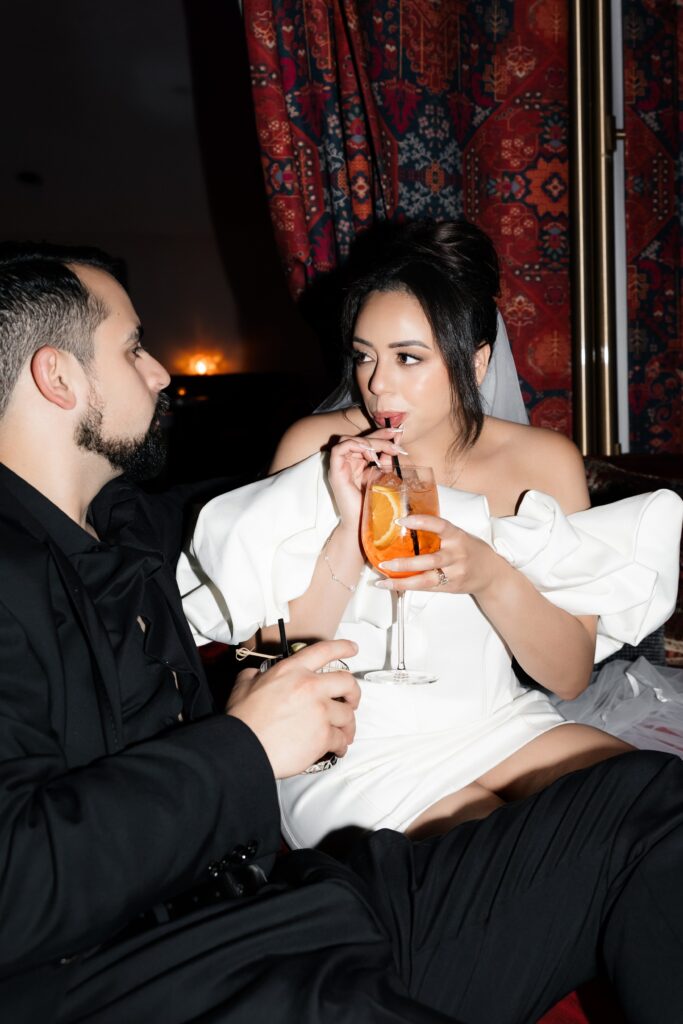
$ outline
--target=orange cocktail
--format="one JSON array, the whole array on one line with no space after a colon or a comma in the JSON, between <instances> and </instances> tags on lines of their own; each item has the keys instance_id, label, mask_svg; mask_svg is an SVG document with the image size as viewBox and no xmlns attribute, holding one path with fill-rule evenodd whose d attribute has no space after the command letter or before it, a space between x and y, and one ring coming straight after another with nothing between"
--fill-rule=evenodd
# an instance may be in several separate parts
<instances>
[{"instance_id":1,"label":"orange cocktail","mask_svg":"<svg viewBox=\"0 0 683 1024\"><path fill-rule=\"evenodd\" d=\"M440 536L428 531L407 529L396 524L395 519L412 514L439 515L438 495L432 473L420 475L419 468L405 465L400 478L393 470L373 471L367 485L362 526L362 544L369 561L377 568L380 563L396 558L407 558L436 551L440 546ZM382 569L385 575L395 578L412 576L414 572L392 572Z\"/></svg>"},{"instance_id":2,"label":"orange cocktail","mask_svg":"<svg viewBox=\"0 0 683 1024\"><path fill-rule=\"evenodd\" d=\"M371 467L368 472L363 507L361 530L362 545L369 561L385 575L396 578L418 575L419 571L391 572L379 565L394 558L411 558L436 551L440 548L440 537L431 531L412 530L397 524L396 520L411 514L428 514L439 516L438 498L433 469L398 463L397 459L392 470ZM405 592L401 589L396 592L397 663L395 668L381 668L365 673L364 678L367 682L401 685L431 684L436 678L431 671L406 669L404 616Z\"/></svg>"}]
</instances>

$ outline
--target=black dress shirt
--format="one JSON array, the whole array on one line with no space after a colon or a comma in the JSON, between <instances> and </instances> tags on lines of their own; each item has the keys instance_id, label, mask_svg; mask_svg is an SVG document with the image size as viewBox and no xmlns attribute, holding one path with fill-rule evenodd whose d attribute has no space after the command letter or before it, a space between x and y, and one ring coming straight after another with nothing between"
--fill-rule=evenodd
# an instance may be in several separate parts
<instances>
[{"instance_id":1,"label":"black dress shirt","mask_svg":"<svg viewBox=\"0 0 683 1024\"><path fill-rule=\"evenodd\" d=\"M157 579L165 564L163 553L137 547L132 526L135 504L133 498L121 500L98 519L96 503L88 516L100 539L82 528L37 490L4 466L0 466L3 483L40 523L67 558L83 584L108 635L118 672L121 698L124 747L156 734L190 716L192 701L200 682L175 627L173 614ZM60 635L65 649L77 648L71 635L79 629L69 607L56 567L51 566L49 583ZM80 647L80 658L91 658L86 648ZM72 716L81 721L81 714Z\"/></svg>"}]
</instances>

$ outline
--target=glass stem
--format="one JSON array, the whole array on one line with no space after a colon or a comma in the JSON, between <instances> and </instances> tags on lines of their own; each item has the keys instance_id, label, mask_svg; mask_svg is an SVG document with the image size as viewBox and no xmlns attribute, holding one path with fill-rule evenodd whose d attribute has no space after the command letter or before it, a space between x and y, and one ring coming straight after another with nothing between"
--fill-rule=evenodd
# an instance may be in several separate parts
<instances>
[{"instance_id":1,"label":"glass stem","mask_svg":"<svg viewBox=\"0 0 683 1024\"><path fill-rule=\"evenodd\" d=\"M397 671L401 672L405 672L404 647L404 607L405 591L396 591L397 597L397 622L398 632L397 636L398 646L398 660Z\"/></svg>"}]
</instances>

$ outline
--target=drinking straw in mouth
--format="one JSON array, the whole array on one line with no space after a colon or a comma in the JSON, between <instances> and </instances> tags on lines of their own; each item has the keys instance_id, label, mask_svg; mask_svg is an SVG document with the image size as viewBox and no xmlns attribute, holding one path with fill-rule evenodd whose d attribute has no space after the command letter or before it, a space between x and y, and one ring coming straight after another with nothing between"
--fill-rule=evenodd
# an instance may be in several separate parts
<instances>
[{"instance_id":1,"label":"drinking straw in mouth","mask_svg":"<svg viewBox=\"0 0 683 1024\"><path fill-rule=\"evenodd\" d=\"M414 554L416 556L420 555L418 534L416 530L412 529L410 531ZM392 455L392 468L400 480L403 480L403 476L400 465L398 455ZM390 418L384 417L385 428L390 428L391 426ZM410 507L407 501L407 514L410 514Z\"/></svg>"},{"instance_id":2,"label":"drinking straw in mouth","mask_svg":"<svg viewBox=\"0 0 683 1024\"><path fill-rule=\"evenodd\" d=\"M281 646L282 658L288 658L290 653L285 630L284 621L282 618L278 618L278 624Z\"/></svg>"},{"instance_id":3,"label":"drinking straw in mouth","mask_svg":"<svg viewBox=\"0 0 683 1024\"><path fill-rule=\"evenodd\" d=\"M403 478L399 460L398 455L391 455L392 463L392 467L398 478L402 480ZM390 428L391 426L390 418L386 417L384 419L385 428Z\"/></svg>"}]
</instances>

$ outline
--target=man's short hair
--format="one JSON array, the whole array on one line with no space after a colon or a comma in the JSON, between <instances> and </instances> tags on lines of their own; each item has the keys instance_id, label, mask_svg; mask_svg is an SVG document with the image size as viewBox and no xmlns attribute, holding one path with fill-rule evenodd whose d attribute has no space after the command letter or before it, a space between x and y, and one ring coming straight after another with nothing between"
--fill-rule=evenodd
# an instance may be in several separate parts
<instances>
[{"instance_id":1,"label":"man's short hair","mask_svg":"<svg viewBox=\"0 0 683 1024\"><path fill-rule=\"evenodd\" d=\"M125 286L123 264L95 248L29 243L0 243L0 419L5 414L21 371L36 351L47 344L72 354L87 368L93 358L93 333L108 314L105 304L89 292L69 265L87 265L106 271Z\"/></svg>"}]
</instances>

